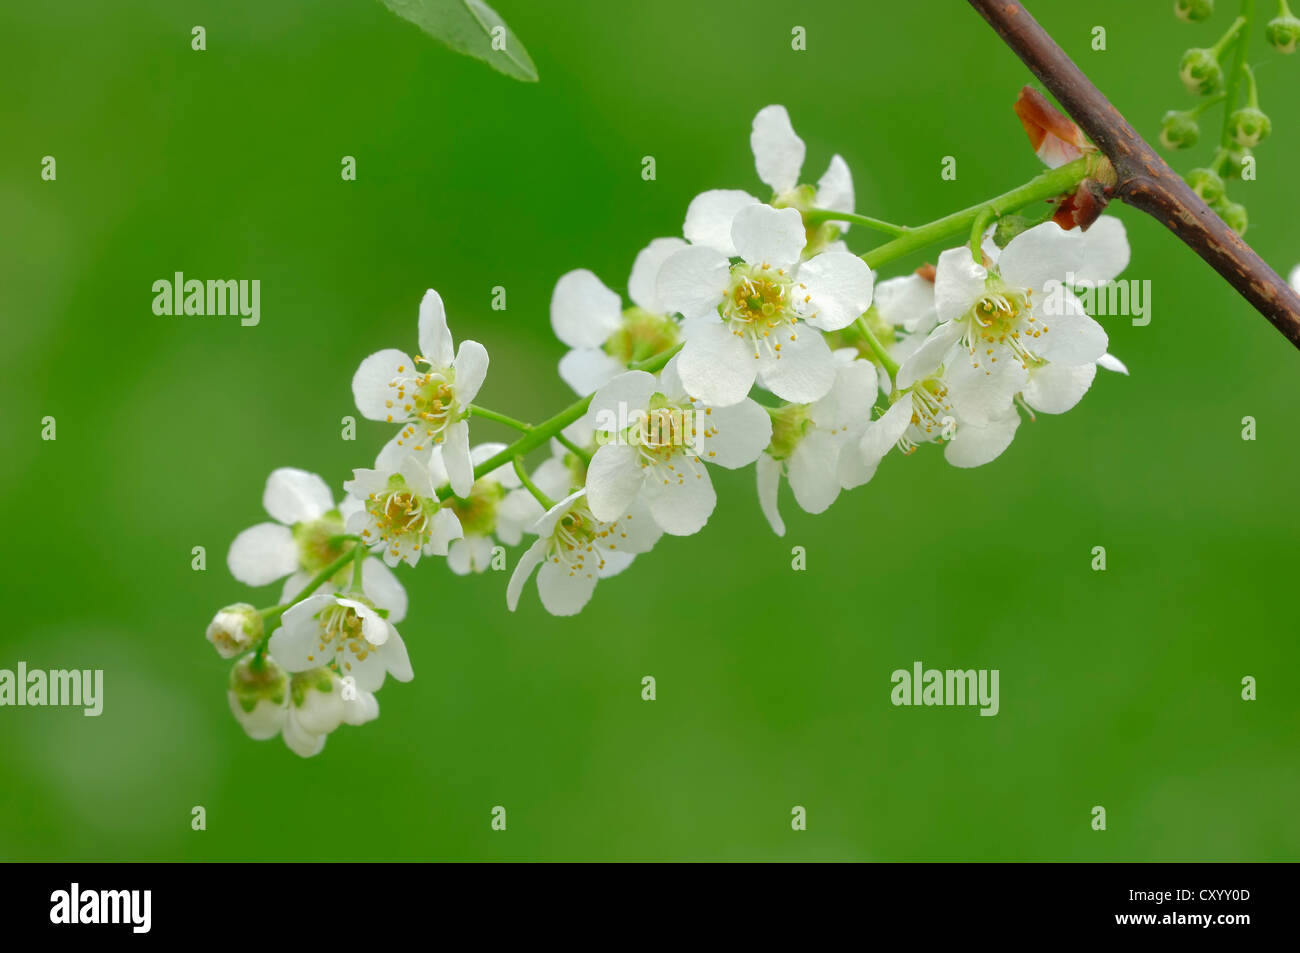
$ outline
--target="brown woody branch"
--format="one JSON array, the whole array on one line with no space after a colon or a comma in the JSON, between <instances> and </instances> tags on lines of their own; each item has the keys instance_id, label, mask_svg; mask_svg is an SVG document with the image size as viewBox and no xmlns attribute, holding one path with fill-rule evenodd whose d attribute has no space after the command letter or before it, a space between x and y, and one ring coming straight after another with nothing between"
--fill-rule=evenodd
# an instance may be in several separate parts
<instances>
[{"instance_id":1,"label":"brown woody branch","mask_svg":"<svg viewBox=\"0 0 1300 953\"><path fill-rule=\"evenodd\" d=\"M1200 256L1295 345L1300 348L1300 296L1281 278L1196 194L1142 138L1017 0L968 0L1110 160L1118 177L1114 193L1128 204L1153 216Z\"/></svg>"}]
</instances>

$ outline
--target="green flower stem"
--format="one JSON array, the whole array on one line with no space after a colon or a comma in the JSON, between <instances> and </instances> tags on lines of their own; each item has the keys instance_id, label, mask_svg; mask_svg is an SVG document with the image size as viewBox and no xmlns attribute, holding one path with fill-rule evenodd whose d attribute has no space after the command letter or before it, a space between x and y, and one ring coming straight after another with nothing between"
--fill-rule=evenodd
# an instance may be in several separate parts
<instances>
[{"instance_id":1,"label":"green flower stem","mask_svg":"<svg viewBox=\"0 0 1300 953\"><path fill-rule=\"evenodd\" d=\"M1194 119L1199 118L1203 112L1217 104L1224 101L1226 97L1224 93L1220 93L1204 99L1183 113Z\"/></svg>"},{"instance_id":2,"label":"green flower stem","mask_svg":"<svg viewBox=\"0 0 1300 953\"><path fill-rule=\"evenodd\" d=\"M361 592L363 587L363 567L366 551L365 546L357 545L352 549L353 561L353 570L351 584L352 591L357 592Z\"/></svg>"},{"instance_id":3,"label":"green flower stem","mask_svg":"<svg viewBox=\"0 0 1300 953\"><path fill-rule=\"evenodd\" d=\"M986 206L983 210L978 213L972 226L969 244L972 256L976 264L982 266L984 262L982 248L983 235L989 224L998 217L997 211L990 206Z\"/></svg>"},{"instance_id":4,"label":"green flower stem","mask_svg":"<svg viewBox=\"0 0 1300 953\"><path fill-rule=\"evenodd\" d=\"M523 462L522 456L516 456L513 461L514 469L524 487L531 493L544 510L549 511L555 504L532 480Z\"/></svg>"},{"instance_id":5,"label":"green flower stem","mask_svg":"<svg viewBox=\"0 0 1300 953\"><path fill-rule=\"evenodd\" d=\"M909 231L906 226L901 226L878 219L853 213L840 212L822 209L812 209L803 213L805 222L811 224L817 224L828 221L842 221L852 224L856 224L897 237Z\"/></svg>"},{"instance_id":6,"label":"green flower stem","mask_svg":"<svg viewBox=\"0 0 1300 953\"><path fill-rule=\"evenodd\" d=\"M469 415L496 421L524 433L530 432L532 428L529 424L479 405L474 404L469 407Z\"/></svg>"},{"instance_id":7,"label":"green flower stem","mask_svg":"<svg viewBox=\"0 0 1300 953\"><path fill-rule=\"evenodd\" d=\"M872 332L864 316L859 316L857 323L858 328L865 338L874 355L879 362L887 371L892 383L895 379L900 365L891 358L879 341Z\"/></svg>"},{"instance_id":8,"label":"green flower stem","mask_svg":"<svg viewBox=\"0 0 1300 953\"><path fill-rule=\"evenodd\" d=\"M562 433L555 434L555 439L563 446L583 461L584 465L590 466L592 454L572 441Z\"/></svg>"},{"instance_id":9,"label":"green flower stem","mask_svg":"<svg viewBox=\"0 0 1300 953\"><path fill-rule=\"evenodd\" d=\"M1254 0L1242 0L1241 14L1229 30L1214 48L1217 54L1226 42L1236 41L1233 60L1226 77L1224 115L1220 143L1226 148L1233 144L1231 129L1231 116L1237 105L1237 99L1240 83L1246 64L1246 56L1250 39L1250 27L1254 18Z\"/></svg>"},{"instance_id":10,"label":"green flower stem","mask_svg":"<svg viewBox=\"0 0 1300 953\"><path fill-rule=\"evenodd\" d=\"M1017 188L991 199L918 227L908 229L906 233L865 253L861 257L873 269L939 242L958 236L969 235L979 216L989 210L1000 216L1038 202L1045 201L1073 191L1084 178L1096 178L1110 163L1099 153L1089 153L1069 163L1043 173Z\"/></svg>"},{"instance_id":11,"label":"green flower stem","mask_svg":"<svg viewBox=\"0 0 1300 953\"><path fill-rule=\"evenodd\" d=\"M586 412L594 395L587 395L547 420L532 427L517 440L487 460L474 467L474 480L519 457L523 456L545 443L552 437L559 435L562 430L582 417ZM629 365L629 369L656 372L662 369L681 348L680 344L645 361ZM451 489L445 485L436 490L439 499L446 499Z\"/></svg>"}]
</instances>

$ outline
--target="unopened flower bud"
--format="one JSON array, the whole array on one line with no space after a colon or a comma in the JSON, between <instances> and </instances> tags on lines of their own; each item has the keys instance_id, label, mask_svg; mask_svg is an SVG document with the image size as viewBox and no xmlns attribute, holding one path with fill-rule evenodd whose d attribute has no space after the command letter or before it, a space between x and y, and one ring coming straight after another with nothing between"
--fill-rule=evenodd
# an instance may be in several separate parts
<instances>
[{"instance_id":1,"label":"unopened flower bud","mask_svg":"<svg viewBox=\"0 0 1300 953\"><path fill-rule=\"evenodd\" d=\"M1190 171L1186 177L1187 183L1196 194L1208 204L1213 205L1223 199L1226 188L1222 178L1215 172L1208 168L1198 168Z\"/></svg>"},{"instance_id":2,"label":"unopened flower bud","mask_svg":"<svg viewBox=\"0 0 1300 953\"><path fill-rule=\"evenodd\" d=\"M1233 146L1225 150L1223 159L1216 167L1223 170L1223 175L1227 178L1242 178L1246 164L1246 160L1252 157L1251 149Z\"/></svg>"},{"instance_id":3,"label":"unopened flower bud","mask_svg":"<svg viewBox=\"0 0 1300 953\"><path fill-rule=\"evenodd\" d=\"M1266 27L1266 36L1270 44L1281 53L1290 54L1295 52L1300 41L1300 19L1288 12L1270 21Z\"/></svg>"},{"instance_id":4,"label":"unopened flower bud","mask_svg":"<svg viewBox=\"0 0 1300 953\"><path fill-rule=\"evenodd\" d=\"M228 683L228 699L232 713L248 735L255 740L267 740L279 733L284 722L289 691L289 676L270 656L259 657L249 652L232 667Z\"/></svg>"},{"instance_id":5,"label":"unopened flower bud","mask_svg":"<svg viewBox=\"0 0 1300 953\"><path fill-rule=\"evenodd\" d=\"M1246 209L1241 203L1226 201L1213 205L1213 209L1224 221L1231 228L1239 235L1244 235L1248 226L1248 214Z\"/></svg>"},{"instance_id":6,"label":"unopened flower bud","mask_svg":"<svg viewBox=\"0 0 1300 953\"><path fill-rule=\"evenodd\" d=\"M254 606L244 603L237 603L225 607L216 614L207 628L205 635L223 658L232 658L249 649L263 636L263 619Z\"/></svg>"},{"instance_id":7,"label":"unopened flower bud","mask_svg":"<svg viewBox=\"0 0 1300 953\"><path fill-rule=\"evenodd\" d=\"M1230 134L1236 143L1245 148L1253 148L1271 133L1271 119L1257 107L1247 106L1234 111L1229 118Z\"/></svg>"},{"instance_id":8,"label":"unopened flower bud","mask_svg":"<svg viewBox=\"0 0 1300 953\"><path fill-rule=\"evenodd\" d=\"M1191 112L1172 110L1165 113L1160 134L1160 140L1163 146L1170 149L1178 149L1189 148L1197 143L1200 131L1198 123Z\"/></svg>"},{"instance_id":9,"label":"unopened flower bud","mask_svg":"<svg viewBox=\"0 0 1300 953\"><path fill-rule=\"evenodd\" d=\"M1175 0L1174 11L1178 18L1187 22L1201 22L1209 18L1213 13L1214 8L1213 0Z\"/></svg>"},{"instance_id":10,"label":"unopened flower bud","mask_svg":"<svg viewBox=\"0 0 1300 953\"><path fill-rule=\"evenodd\" d=\"M1194 48L1186 51L1182 58L1179 71L1181 80L1190 92L1200 95L1209 95L1215 92L1222 86L1223 72L1214 51L1203 48Z\"/></svg>"}]
</instances>

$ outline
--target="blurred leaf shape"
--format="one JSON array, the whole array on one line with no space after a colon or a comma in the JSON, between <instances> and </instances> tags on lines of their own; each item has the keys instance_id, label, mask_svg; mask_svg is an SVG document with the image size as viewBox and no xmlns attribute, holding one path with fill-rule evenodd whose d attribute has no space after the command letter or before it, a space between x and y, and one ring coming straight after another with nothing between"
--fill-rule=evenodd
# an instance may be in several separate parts
<instances>
[{"instance_id":1,"label":"blurred leaf shape","mask_svg":"<svg viewBox=\"0 0 1300 953\"><path fill-rule=\"evenodd\" d=\"M525 82L536 82L539 78L536 68L523 44L491 7L479 0L381 0L391 11L413 23L457 52L480 59L506 75Z\"/></svg>"}]
</instances>

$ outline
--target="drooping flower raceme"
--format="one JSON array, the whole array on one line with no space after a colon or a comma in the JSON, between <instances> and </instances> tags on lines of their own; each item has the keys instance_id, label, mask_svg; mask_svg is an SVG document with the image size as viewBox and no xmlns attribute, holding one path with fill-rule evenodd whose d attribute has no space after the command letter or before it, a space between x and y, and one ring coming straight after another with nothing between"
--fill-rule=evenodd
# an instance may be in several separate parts
<instances>
[{"instance_id":1,"label":"drooping flower raceme","mask_svg":"<svg viewBox=\"0 0 1300 953\"><path fill-rule=\"evenodd\" d=\"M807 403L825 396L835 379L835 360L821 332L842 329L858 318L872 303L873 273L863 260L844 251L828 251L800 263L807 236L798 211L753 204L742 209L732 222L732 238L741 260L733 265L725 254L705 245L692 245L673 254L664 264L659 277L660 295L666 305L684 316L684 345L677 368L688 394L717 408L744 401L755 381L784 400Z\"/></svg>"},{"instance_id":2,"label":"drooping flower raceme","mask_svg":"<svg viewBox=\"0 0 1300 953\"><path fill-rule=\"evenodd\" d=\"M587 503L597 520L614 521L629 510L637 499L644 501L657 525L671 535L691 535L704 527L717 502L706 462L732 469L754 463L770 440L772 425L766 410L749 398L725 407L715 407L688 396L679 376L675 357L658 377L642 371L630 371L618 376L594 394L588 413L600 443L586 475Z\"/></svg>"},{"instance_id":3,"label":"drooping flower raceme","mask_svg":"<svg viewBox=\"0 0 1300 953\"><path fill-rule=\"evenodd\" d=\"M426 292L419 309L418 336L421 353L413 358L397 348L378 351L363 360L351 383L358 410L369 419L399 424L401 429L379 455L380 462L394 468L406 449L417 454L430 451L436 445L442 445L452 489L459 496L468 495L473 479L466 415L486 376L489 360L485 348L476 341L466 340L456 352L441 297L432 288Z\"/></svg>"},{"instance_id":4,"label":"drooping flower raceme","mask_svg":"<svg viewBox=\"0 0 1300 953\"><path fill-rule=\"evenodd\" d=\"M666 258L687 245L679 238L656 238L635 257L627 291L634 306L624 310L619 295L605 286L591 271L582 268L563 275L555 286L550 307L551 325L558 338L572 349L560 360L559 376L580 395L590 394L632 364L665 352L677 344L680 336L677 321L670 315L660 299L657 284L659 271Z\"/></svg>"},{"instance_id":5,"label":"drooping flower raceme","mask_svg":"<svg viewBox=\"0 0 1300 953\"><path fill-rule=\"evenodd\" d=\"M760 511L779 535L785 528L777 504L785 480L802 510L820 514L846 490L870 481L887 452L939 443L949 463L965 468L989 463L1010 445L1025 413L1061 413L1078 403L1100 367L1127 374L1074 292L1116 277L1130 258L1122 225L1104 216L1103 161L1080 132L1043 113L1043 104L1026 95L1019 109L1039 157L1053 167L1083 156L1088 178L1071 179L1051 221L1030 228L1030 215L1006 218L912 274L883 281L840 240L849 224L826 219L854 211L853 181L838 155L816 187L799 183L806 151L782 106L760 109L750 132L756 170L772 194L766 203L744 191L714 190L692 201L680 239L655 239L637 255L628 284L629 308L588 269L572 270L557 282L550 307L553 329L570 348L560 374L583 398L535 425L474 404L488 368L487 351L471 340L455 349L440 296L430 289L420 303L418 356L391 349L367 356L353 378L353 393L363 415L400 428L367 469L355 469L340 504L319 476L287 467L272 472L263 500L271 519L238 535L227 559L235 576L255 586L286 579L280 606L233 603L217 612L205 634L221 656L234 659L227 695L236 720L252 738L279 737L301 757L316 755L336 728L377 718L376 692L388 677L412 679L412 664L396 626L406 613L406 594L389 568L439 554L457 574L504 568L504 549L534 535L507 583L507 607L514 612L534 572L542 606L553 615L573 615L590 602L599 579L620 573L665 535L691 535L706 525L718 501L709 464L735 469L755 462ZM515 444L469 444L470 419L509 426L521 433ZM892 234L959 234L941 220L913 230L853 216ZM872 250L873 262L899 257L906 241ZM529 473L527 457L549 445L551 456ZM1062 172L1024 187L1066 182Z\"/></svg>"}]
</instances>

